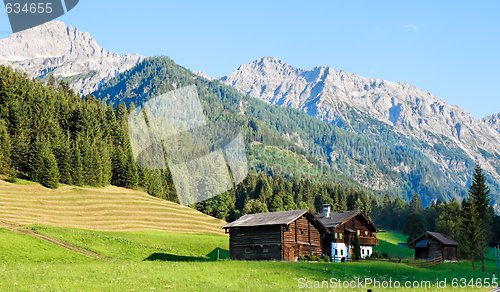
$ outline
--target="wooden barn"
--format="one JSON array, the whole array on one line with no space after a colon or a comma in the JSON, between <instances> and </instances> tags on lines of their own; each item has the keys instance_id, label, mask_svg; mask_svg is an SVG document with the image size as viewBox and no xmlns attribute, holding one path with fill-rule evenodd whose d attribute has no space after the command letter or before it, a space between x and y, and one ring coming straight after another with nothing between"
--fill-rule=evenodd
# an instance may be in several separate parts
<instances>
[{"instance_id":1,"label":"wooden barn","mask_svg":"<svg viewBox=\"0 0 500 292\"><path fill-rule=\"evenodd\" d=\"M243 216L237 220L228 224L223 227L230 236L230 258L240 260L275 260L296 261L299 256L309 254L322 255L321 239L323 234L329 234L327 229L309 210L294 210L292 211L287 211L268 213L249 214Z\"/></svg>"},{"instance_id":2,"label":"wooden barn","mask_svg":"<svg viewBox=\"0 0 500 292\"><path fill-rule=\"evenodd\" d=\"M354 236L357 236L360 244L361 258L365 258L371 255L373 250L373 246L377 246L379 242L376 236L378 229L362 211L351 211L331 212L331 206L326 203L323 207L323 212L316 215L317 218L328 228L331 235L330 237L324 237L323 244L324 253L331 257L332 261L343 261L352 259L354 248Z\"/></svg>"},{"instance_id":3,"label":"wooden barn","mask_svg":"<svg viewBox=\"0 0 500 292\"><path fill-rule=\"evenodd\" d=\"M440 233L427 231L409 243L408 246L415 249L415 259L433 259L438 257L442 257L442 260L457 260L458 258L457 247L458 249L458 244L455 240L451 239Z\"/></svg>"}]
</instances>

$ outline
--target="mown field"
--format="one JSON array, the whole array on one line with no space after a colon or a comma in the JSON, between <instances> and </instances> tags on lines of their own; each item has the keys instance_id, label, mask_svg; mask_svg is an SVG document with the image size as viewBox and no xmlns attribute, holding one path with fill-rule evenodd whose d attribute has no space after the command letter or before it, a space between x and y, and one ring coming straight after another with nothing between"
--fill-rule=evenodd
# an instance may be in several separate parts
<instances>
[{"instance_id":1,"label":"mown field","mask_svg":"<svg viewBox=\"0 0 500 292\"><path fill-rule=\"evenodd\" d=\"M143 192L111 186L100 188L62 186L56 190L48 189L34 183L14 184L0 180L0 225L2 220L18 224L38 224L107 231L163 230L168 231L223 234L222 226L224 222L187 207L150 196Z\"/></svg>"},{"instance_id":2,"label":"mown field","mask_svg":"<svg viewBox=\"0 0 500 292\"><path fill-rule=\"evenodd\" d=\"M121 230L92 230L88 228L58 227L54 224L6 225L0 228L0 291L167 291L294 291L308 285L313 287L321 281L333 278L347 281L368 278L397 281L432 281L448 279L448 289L427 289L435 291L451 291L451 278L489 278L496 265L488 260L486 273L471 271L470 262L440 264L432 268L424 269L396 263L367 261L352 263L259 262L233 261L227 259L228 237L220 232L197 231L196 226L189 222L184 231L170 230L165 226L160 230L148 230L140 231L128 227ZM388 232L379 235L387 244L385 248L398 249L393 243L399 241L400 234ZM0 208L8 210L13 197L6 196L12 199L0 199ZM47 199L51 191L47 190L43 202L47 209L55 202ZM69 222L74 222L75 211L64 214ZM0 197L5 195L5 184L0 186ZM60 197L62 189L55 191ZM94 198L95 194L91 191L89 197ZM12 212L8 220L14 220ZM356 291L349 288L343 291ZM177 222L176 229L182 224ZM70 200L61 200L66 204ZM84 206L84 201L78 201ZM470 291L466 289L455 291Z\"/></svg>"}]
</instances>

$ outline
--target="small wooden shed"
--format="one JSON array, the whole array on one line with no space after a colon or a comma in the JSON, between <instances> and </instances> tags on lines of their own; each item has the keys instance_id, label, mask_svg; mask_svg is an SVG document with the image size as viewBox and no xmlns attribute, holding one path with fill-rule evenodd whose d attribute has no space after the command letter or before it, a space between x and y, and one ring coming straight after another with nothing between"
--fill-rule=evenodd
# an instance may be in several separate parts
<instances>
[{"instance_id":1,"label":"small wooden shed","mask_svg":"<svg viewBox=\"0 0 500 292\"><path fill-rule=\"evenodd\" d=\"M321 255L322 251L321 240L322 234L328 234L328 230L309 210L295 210L287 211L266 213L250 214L245 215L235 221L228 224L223 227L230 236L230 258L240 260L278 260L293 261L297 260L299 256L310 254Z\"/></svg>"},{"instance_id":2,"label":"small wooden shed","mask_svg":"<svg viewBox=\"0 0 500 292\"><path fill-rule=\"evenodd\" d=\"M436 258L441 256L443 260L458 260L458 254L457 250L458 246L458 242L454 240L449 238L442 233L427 231L409 243L408 246L415 249L415 259L431 259Z\"/></svg>"}]
</instances>

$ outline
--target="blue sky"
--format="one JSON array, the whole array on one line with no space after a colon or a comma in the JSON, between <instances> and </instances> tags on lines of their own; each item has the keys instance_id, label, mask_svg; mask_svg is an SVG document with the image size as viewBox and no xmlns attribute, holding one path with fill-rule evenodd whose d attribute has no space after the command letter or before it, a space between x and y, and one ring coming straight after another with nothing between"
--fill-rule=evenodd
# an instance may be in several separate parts
<instances>
[{"instance_id":1,"label":"blue sky","mask_svg":"<svg viewBox=\"0 0 500 292\"><path fill-rule=\"evenodd\" d=\"M104 48L121 53L135 52L145 55L169 55L179 64L194 70L201 70L212 76L224 76L242 64L264 56L275 56L295 66L309 68L319 65L325 65L366 76L411 83L442 98L451 104L456 104L479 118L500 110L500 1L264 1L259 0L245 1L168 1L154 0L132 1L128 0L114 1L80 0L78 6L59 19L84 31L89 31ZM8 36L10 29L5 12L0 14L0 38Z\"/></svg>"}]
</instances>

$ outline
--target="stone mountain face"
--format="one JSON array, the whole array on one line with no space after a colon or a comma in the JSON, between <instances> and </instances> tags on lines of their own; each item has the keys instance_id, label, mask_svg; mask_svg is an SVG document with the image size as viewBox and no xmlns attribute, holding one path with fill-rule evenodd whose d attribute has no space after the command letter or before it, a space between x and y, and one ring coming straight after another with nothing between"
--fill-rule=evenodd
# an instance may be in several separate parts
<instances>
[{"instance_id":1,"label":"stone mountain face","mask_svg":"<svg viewBox=\"0 0 500 292\"><path fill-rule=\"evenodd\" d=\"M137 54L125 55L120 55L104 50L87 32L81 32L75 28L67 27L63 22L54 21L14 34L7 38L0 40L0 64L6 65L25 72L32 77L46 78L52 73L57 80L65 80L76 91L82 94L87 94L95 91L104 82L120 73L129 69L136 65L143 58Z\"/></svg>"},{"instance_id":2,"label":"stone mountain face","mask_svg":"<svg viewBox=\"0 0 500 292\"><path fill-rule=\"evenodd\" d=\"M486 117L482 119L482 121L500 133L500 112Z\"/></svg>"},{"instance_id":3,"label":"stone mountain face","mask_svg":"<svg viewBox=\"0 0 500 292\"><path fill-rule=\"evenodd\" d=\"M381 132L371 126L370 120L379 121L408 137L414 138L425 145L420 150L452 175L456 171L464 171L469 167L449 152L463 152L475 162L479 162L497 182L500 181L500 133L492 128L498 129L498 116L489 120L490 128L484 122L476 119L470 114L455 106L449 105L439 98L412 85L362 77L355 74L334 70L328 67L318 67L308 70L293 67L276 58L266 57L248 64L242 65L228 76L221 78L223 82L236 88L244 93L272 104L297 108L319 119L338 125L343 128L364 134L368 132L376 138L380 138ZM458 178L462 184L466 184L466 176Z\"/></svg>"}]
</instances>

